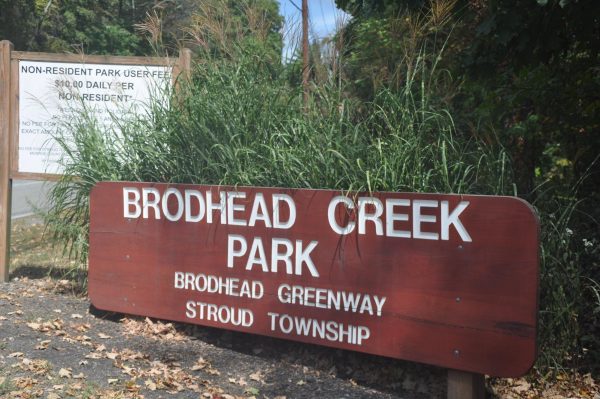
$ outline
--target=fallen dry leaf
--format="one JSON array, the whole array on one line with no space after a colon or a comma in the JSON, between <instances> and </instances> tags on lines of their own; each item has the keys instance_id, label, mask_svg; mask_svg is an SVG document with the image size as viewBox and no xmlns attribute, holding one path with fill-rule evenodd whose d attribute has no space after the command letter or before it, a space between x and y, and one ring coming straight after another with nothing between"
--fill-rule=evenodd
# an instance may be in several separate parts
<instances>
[{"instance_id":1,"label":"fallen dry leaf","mask_svg":"<svg viewBox=\"0 0 600 399\"><path fill-rule=\"evenodd\" d=\"M208 366L210 366L210 363L203 358L201 356L191 368L192 371L195 371L203 369Z\"/></svg>"},{"instance_id":2,"label":"fallen dry leaf","mask_svg":"<svg viewBox=\"0 0 600 399\"><path fill-rule=\"evenodd\" d=\"M69 369L61 368L58 373L59 377L64 378L71 378L72 373L71 372Z\"/></svg>"},{"instance_id":3,"label":"fallen dry leaf","mask_svg":"<svg viewBox=\"0 0 600 399\"><path fill-rule=\"evenodd\" d=\"M249 375L249 378L254 381L261 381L262 383L262 376L260 370L256 372Z\"/></svg>"},{"instance_id":4,"label":"fallen dry leaf","mask_svg":"<svg viewBox=\"0 0 600 399\"><path fill-rule=\"evenodd\" d=\"M152 391L155 391L157 388L156 384L151 380L146 380L144 383L146 387Z\"/></svg>"},{"instance_id":5,"label":"fallen dry leaf","mask_svg":"<svg viewBox=\"0 0 600 399\"><path fill-rule=\"evenodd\" d=\"M40 330L42 325L39 323L35 323L31 322L26 324L27 326L28 327L34 330L38 331Z\"/></svg>"},{"instance_id":6,"label":"fallen dry leaf","mask_svg":"<svg viewBox=\"0 0 600 399\"><path fill-rule=\"evenodd\" d=\"M38 381L29 377L19 377L13 379L13 382L16 387L20 389L29 389L33 387L36 383L37 385Z\"/></svg>"},{"instance_id":7,"label":"fallen dry leaf","mask_svg":"<svg viewBox=\"0 0 600 399\"><path fill-rule=\"evenodd\" d=\"M38 350L46 350L51 342L51 340L42 340L44 341L40 341L38 345L36 345L35 349Z\"/></svg>"}]
</instances>

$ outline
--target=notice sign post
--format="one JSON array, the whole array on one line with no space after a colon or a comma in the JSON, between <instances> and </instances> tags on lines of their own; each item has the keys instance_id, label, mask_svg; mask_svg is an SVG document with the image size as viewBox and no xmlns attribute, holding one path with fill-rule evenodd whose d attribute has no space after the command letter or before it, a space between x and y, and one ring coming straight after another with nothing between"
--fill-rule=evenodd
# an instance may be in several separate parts
<instances>
[{"instance_id":1,"label":"notice sign post","mask_svg":"<svg viewBox=\"0 0 600 399\"><path fill-rule=\"evenodd\" d=\"M189 72L191 64L191 50L182 48L178 58L107 56L76 54L60 54L14 51L11 43L3 39L0 43L0 281L8 281L12 179L57 180L63 172L60 162L63 150L56 140L57 136L63 138L67 144L71 139L64 133L66 125L85 115L95 119L101 129L111 130L115 120L123 121L135 113L146 112L146 106L152 101L168 101L169 89L182 72Z\"/></svg>"},{"instance_id":2,"label":"notice sign post","mask_svg":"<svg viewBox=\"0 0 600 399\"><path fill-rule=\"evenodd\" d=\"M100 309L154 317L300 341L432 364L447 368L502 377L524 375L536 359L538 280L538 221L529 204L514 197L396 193L361 193L346 195L338 191L134 183L99 183L92 191L89 266L89 295L94 306Z\"/></svg>"}]
</instances>

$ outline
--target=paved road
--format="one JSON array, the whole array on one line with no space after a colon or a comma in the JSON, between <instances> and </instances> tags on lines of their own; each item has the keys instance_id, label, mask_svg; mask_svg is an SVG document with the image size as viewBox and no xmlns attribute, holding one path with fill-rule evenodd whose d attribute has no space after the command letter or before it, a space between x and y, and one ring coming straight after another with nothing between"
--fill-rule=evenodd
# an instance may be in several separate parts
<instances>
[{"instance_id":1,"label":"paved road","mask_svg":"<svg viewBox=\"0 0 600 399\"><path fill-rule=\"evenodd\" d=\"M46 209L47 205L47 195L52 186L52 183L42 181L16 180L13 182L12 205L12 210L11 215L12 219L17 219L34 215L36 208Z\"/></svg>"}]
</instances>

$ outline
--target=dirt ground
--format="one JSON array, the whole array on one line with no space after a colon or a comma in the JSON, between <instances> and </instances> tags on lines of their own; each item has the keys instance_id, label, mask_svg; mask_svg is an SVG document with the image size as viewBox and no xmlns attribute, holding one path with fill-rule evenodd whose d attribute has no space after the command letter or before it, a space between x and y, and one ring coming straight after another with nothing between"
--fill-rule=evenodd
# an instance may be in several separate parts
<instances>
[{"instance_id":1,"label":"dirt ground","mask_svg":"<svg viewBox=\"0 0 600 399\"><path fill-rule=\"evenodd\" d=\"M105 313L93 309L86 298L73 295L73 285L69 280L35 279L18 277L12 282L0 285L0 365L1 374L0 394L10 397L37 397L60 398L72 397L227 398L233 397L282 398L426 398L444 396L445 373L442 369L360 354L227 331Z\"/></svg>"}]
</instances>

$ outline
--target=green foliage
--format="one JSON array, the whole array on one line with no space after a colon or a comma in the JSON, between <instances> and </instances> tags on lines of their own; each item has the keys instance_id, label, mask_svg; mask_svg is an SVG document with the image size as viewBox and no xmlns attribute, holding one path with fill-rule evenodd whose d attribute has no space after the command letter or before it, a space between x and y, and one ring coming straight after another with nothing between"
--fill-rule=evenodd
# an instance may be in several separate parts
<instances>
[{"instance_id":1,"label":"green foliage","mask_svg":"<svg viewBox=\"0 0 600 399\"><path fill-rule=\"evenodd\" d=\"M274 65L279 64L283 43L280 32L284 20L279 14L278 3L274 0L246 0L242 1L224 0L211 0L201 3L185 28L187 45L197 52L212 58L235 58L249 55L264 59Z\"/></svg>"},{"instance_id":2,"label":"green foliage","mask_svg":"<svg viewBox=\"0 0 600 399\"><path fill-rule=\"evenodd\" d=\"M12 41L17 50L60 52L82 51L92 54L107 54L126 55L139 54L149 50L135 33L133 24L137 19L132 12L136 3L113 0L93 1L85 0L63 1L59 0L49 1L20 0L6 5L0 3L1 12L0 17L0 37ZM141 9L148 8L148 5L139 4ZM143 12L139 17L146 17Z\"/></svg>"},{"instance_id":3,"label":"green foliage","mask_svg":"<svg viewBox=\"0 0 600 399\"><path fill-rule=\"evenodd\" d=\"M482 11L477 19L476 35L468 52L469 56L466 61L492 71L509 58L512 65L535 65L541 62L552 63L561 63L569 60L564 58L580 55L598 54L600 43L597 39L598 34L600 3L594 0L573 1L569 0L492 0Z\"/></svg>"},{"instance_id":4,"label":"green foliage","mask_svg":"<svg viewBox=\"0 0 600 399\"><path fill-rule=\"evenodd\" d=\"M427 3L426 0L335 0L337 7L351 14L355 17L396 16L402 11L411 10L415 10L421 8Z\"/></svg>"},{"instance_id":5,"label":"green foliage","mask_svg":"<svg viewBox=\"0 0 600 399\"><path fill-rule=\"evenodd\" d=\"M219 21L230 25L221 25L217 28L227 31L226 35L242 35L249 38L248 31L264 30L260 43L271 50L269 55L274 62L280 56L282 43L279 33L282 23L276 0L215 0L203 1L189 0L158 2L147 0L137 1L109 0L94 1L88 0L22 0L14 1L0 0L0 39L12 40L16 50L56 52L84 52L88 54L133 55L164 53L174 54L183 42L193 47L203 45L194 34L203 28L211 29L220 23L215 17L218 13L225 17ZM213 24L208 27L196 26L204 12L209 18L202 20ZM150 40L144 40L141 34L147 34ZM257 41L249 42L248 46L256 45ZM182 31L189 33L184 38Z\"/></svg>"},{"instance_id":6,"label":"green foliage","mask_svg":"<svg viewBox=\"0 0 600 399\"><path fill-rule=\"evenodd\" d=\"M355 95L363 99L372 99L373 94L383 87L393 90L401 90L406 82L413 79L413 65L418 62L428 64L429 68L438 68L444 54L448 36L451 30L452 12L457 0L439 0L423 12L405 12L400 14L391 12L381 13L374 16L359 14L344 29L343 35L349 40L344 54L345 60L342 70L352 84L348 88ZM440 87L440 92L431 97L435 99L444 99L444 89ZM434 74L429 77L440 81L448 76Z\"/></svg>"},{"instance_id":7,"label":"green foliage","mask_svg":"<svg viewBox=\"0 0 600 399\"><path fill-rule=\"evenodd\" d=\"M53 3L48 10L38 33L35 38L33 49L47 49L51 52L57 52L72 51L78 48L87 53L123 55L132 55L140 50L140 38L131 30L127 30L118 19L114 17L110 8L106 9L101 2L90 2L86 0L62 2Z\"/></svg>"},{"instance_id":8,"label":"green foliage","mask_svg":"<svg viewBox=\"0 0 600 399\"><path fill-rule=\"evenodd\" d=\"M22 50L27 49L28 43L35 31L35 5L33 1L29 0L0 0L0 40L11 40L17 50Z\"/></svg>"}]
</instances>

